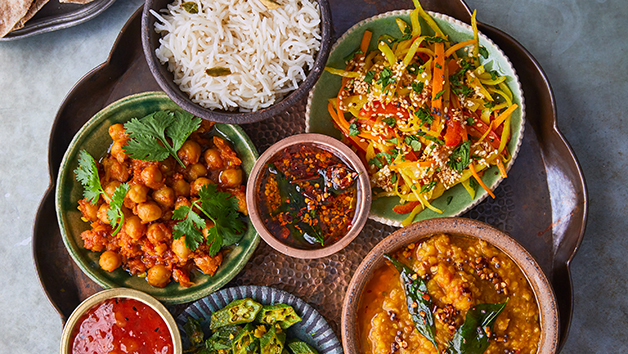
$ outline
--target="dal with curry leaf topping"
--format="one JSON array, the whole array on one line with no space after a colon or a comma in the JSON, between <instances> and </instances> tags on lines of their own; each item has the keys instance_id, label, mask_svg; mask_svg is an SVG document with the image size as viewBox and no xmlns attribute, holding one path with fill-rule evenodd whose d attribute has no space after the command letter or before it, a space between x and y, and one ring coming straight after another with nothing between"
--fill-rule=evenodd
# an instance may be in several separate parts
<instances>
[{"instance_id":1,"label":"dal with curry leaf topping","mask_svg":"<svg viewBox=\"0 0 628 354\"><path fill-rule=\"evenodd\" d=\"M491 354L504 353L533 354L537 352L541 333L539 321L539 311L533 291L521 270L506 254L484 241L475 238L442 234L436 234L420 242L413 243L390 255L385 256L390 262L375 270L362 293L357 311L357 335L360 352L378 354L401 353Z\"/></svg>"},{"instance_id":2,"label":"dal with curry leaf topping","mask_svg":"<svg viewBox=\"0 0 628 354\"><path fill-rule=\"evenodd\" d=\"M430 203L456 184L462 184L471 197L475 199L476 189L471 183L474 179L492 198L496 197L480 178L482 171L496 165L502 178L506 178L506 167L511 159L507 144L511 137L511 116L519 107L513 100L513 95L506 83L507 77L484 66L487 49L479 45L475 11L472 18L473 38L456 44L441 30L431 16L422 9L418 0L414 0L416 9L411 12L411 24L396 18L399 34L398 38L385 34L376 39L376 49L369 51L372 33L365 29L360 47L349 57L345 69L325 67L332 74L342 76L342 84L337 96L329 100L328 111L334 123L342 133L346 142L354 147L367 165L373 186L379 188L374 197L399 197L399 203L392 210L399 214L408 214L402 225L411 224L416 215L426 208L438 213L444 212ZM419 18L423 19L429 28L421 28Z\"/></svg>"},{"instance_id":3,"label":"dal with curry leaf topping","mask_svg":"<svg viewBox=\"0 0 628 354\"><path fill-rule=\"evenodd\" d=\"M224 247L238 243L246 227L240 216L247 215L241 160L225 140L212 132L213 123L202 120L186 112L172 111L159 111L139 119L134 118L125 124L114 124L108 129L113 142L108 154L97 163L85 150L79 153L79 167L74 171L77 179L84 187L84 198L78 201L83 220L90 223L91 229L81 232L84 248L101 253L99 264L102 269L111 272L121 267L133 275L145 276L150 285L163 288L173 279L182 286L188 287L194 284L190 279L191 271L197 269L210 276L215 274L223 259Z\"/></svg>"}]
</instances>

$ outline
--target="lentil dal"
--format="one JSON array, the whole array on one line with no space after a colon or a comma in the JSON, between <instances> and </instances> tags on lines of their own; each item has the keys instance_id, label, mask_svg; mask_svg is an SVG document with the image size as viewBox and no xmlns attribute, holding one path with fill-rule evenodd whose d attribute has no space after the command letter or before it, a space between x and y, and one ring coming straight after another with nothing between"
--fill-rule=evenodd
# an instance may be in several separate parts
<instances>
[{"instance_id":1,"label":"lentil dal","mask_svg":"<svg viewBox=\"0 0 628 354\"><path fill-rule=\"evenodd\" d=\"M533 291L519 267L505 254L487 242L474 238L441 234L437 234L421 242L413 243L393 254L426 280L428 291L433 300L436 326L436 340L440 349L446 348L453 335L464 321L467 311L473 306L484 303L502 303L509 299L506 307L497 318L490 339L490 344L485 353L493 354L502 353L532 354L537 352L540 338L539 311ZM363 291L358 309L357 329L360 352L377 354L390 353L437 353L431 342L417 332L408 311L403 288L397 270L389 263L376 270Z\"/></svg>"}]
</instances>

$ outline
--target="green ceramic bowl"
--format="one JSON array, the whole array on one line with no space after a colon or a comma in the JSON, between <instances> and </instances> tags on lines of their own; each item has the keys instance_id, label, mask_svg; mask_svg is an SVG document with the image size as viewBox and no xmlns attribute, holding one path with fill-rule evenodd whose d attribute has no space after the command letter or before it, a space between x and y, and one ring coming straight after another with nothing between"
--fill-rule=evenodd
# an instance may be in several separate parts
<instances>
[{"instance_id":1,"label":"green ceramic bowl","mask_svg":"<svg viewBox=\"0 0 628 354\"><path fill-rule=\"evenodd\" d=\"M96 158L104 156L112 143L108 133L109 126L116 123L123 123L135 117L139 118L159 110L181 110L164 92L146 92L121 99L106 107L89 120L73 138L63 158L57 180L55 200L57 217L65 246L73 259L87 276L104 288L125 287L143 291L165 303L172 304L194 301L216 291L238 274L259 244L260 239L249 219L247 230L241 241L224 259L222 264L214 276L210 277L199 272L195 273L194 281L195 285L188 288L183 287L174 281L164 288L151 287L145 279L130 275L124 270L120 268L110 273L101 269L98 264L100 253L84 249L80 233L89 228L89 224L81 220L81 213L77 209L77 201L82 198L83 188L76 180L73 172L77 167L77 155L82 148ZM242 161L243 170L248 175L258 156L257 150L248 137L238 125L216 124L216 131L231 142Z\"/></svg>"},{"instance_id":2,"label":"green ceramic bowl","mask_svg":"<svg viewBox=\"0 0 628 354\"><path fill-rule=\"evenodd\" d=\"M328 59L327 66L338 68L345 68L344 59L359 47L365 29L372 31L374 39L384 34L388 34L397 38L402 35L395 21L398 17L410 23L410 9L385 13L365 20L353 26L336 42ZM510 169L518 152L523 137L525 110L524 99L520 83L512 65L503 52L489 39L480 33L480 44L488 50L490 57L482 62L487 69L494 70L507 77L506 83L514 94L513 102L520 106L511 116L511 129L512 135L508 147L513 157L505 168ZM340 139L342 134L334 125L327 109L329 98L335 97L341 86L341 77L325 71L310 94L306 110L306 131L324 134ZM457 216L464 213L484 199L488 194L481 187L477 188L476 196L473 200L462 185L457 185L444 193L441 197L431 202L437 209L444 210L442 214L426 209L416 216L415 221L439 217ZM370 218L383 223L395 226L401 226L401 222L408 214L398 214L392 211L393 207L399 203L399 197L373 199ZM443 32L453 41L460 42L474 38L471 26L445 15L429 12ZM493 191L502 180L496 166L485 171L482 179ZM434 33L421 18L421 26L423 33ZM372 40L369 50L376 50L376 41Z\"/></svg>"}]
</instances>

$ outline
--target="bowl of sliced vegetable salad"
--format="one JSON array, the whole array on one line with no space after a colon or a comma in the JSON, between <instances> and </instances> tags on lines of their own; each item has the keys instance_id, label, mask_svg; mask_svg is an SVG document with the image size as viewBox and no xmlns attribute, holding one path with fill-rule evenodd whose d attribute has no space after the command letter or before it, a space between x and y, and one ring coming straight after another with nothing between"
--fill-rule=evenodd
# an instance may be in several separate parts
<instances>
[{"instance_id":1,"label":"bowl of sliced vegetable salad","mask_svg":"<svg viewBox=\"0 0 628 354\"><path fill-rule=\"evenodd\" d=\"M356 24L341 37L333 47L325 71L309 97L306 114L306 131L331 135L342 140L356 151L369 171L374 198L370 218L390 225L401 226L428 218L461 215L488 196L495 198L494 190L507 175L515 160L523 137L525 114L524 96L517 75L508 58L490 39L478 32L474 14L472 24L468 25L445 15L424 11L416 1L416 9L384 13Z\"/></svg>"}]
</instances>

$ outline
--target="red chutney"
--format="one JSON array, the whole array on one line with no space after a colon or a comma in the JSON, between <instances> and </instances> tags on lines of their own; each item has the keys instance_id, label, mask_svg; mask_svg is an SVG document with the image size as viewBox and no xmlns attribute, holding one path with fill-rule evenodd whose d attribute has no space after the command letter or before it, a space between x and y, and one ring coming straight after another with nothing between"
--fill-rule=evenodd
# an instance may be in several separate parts
<instances>
[{"instance_id":1,"label":"red chutney","mask_svg":"<svg viewBox=\"0 0 628 354\"><path fill-rule=\"evenodd\" d=\"M173 354L173 344L170 332L165 322L157 312L149 306L137 300L124 298L107 299L85 313L77 323L72 334L72 354L97 354L106 353L169 354Z\"/></svg>"},{"instance_id":2,"label":"red chutney","mask_svg":"<svg viewBox=\"0 0 628 354\"><path fill-rule=\"evenodd\" d=\"M332 153L317 146L308 144L297 144L286 148L275 155L264 168L257 197L257 203L266 228L282 242L296 248L305 249L315 249L329 246L346 234L352 226L357 202L357 194L356 179L358 174Z\"/></svg>"}]
</instances>

